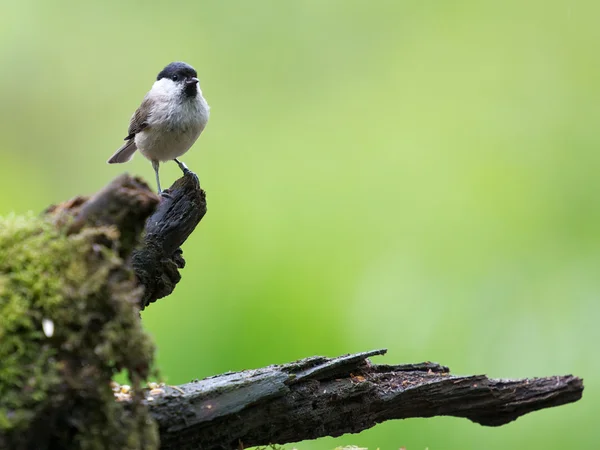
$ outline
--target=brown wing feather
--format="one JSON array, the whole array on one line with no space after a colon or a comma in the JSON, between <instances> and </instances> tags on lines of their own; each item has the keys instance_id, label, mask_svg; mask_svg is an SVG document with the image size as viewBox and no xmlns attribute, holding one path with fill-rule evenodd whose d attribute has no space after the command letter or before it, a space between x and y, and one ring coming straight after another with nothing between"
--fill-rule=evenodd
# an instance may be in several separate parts
<instances>
[{"instance_id":1,"label":"brown wing feather","mask_svg":"<svg viewBox=\"0 0 600 450\"><path fill-rule=\"evenodd\" d=\"M128 140L134 138L135 135L144 129L148 126L147 122L151 112L152 102L146 97L142 102L139 108L135 112L131 118L129 127L128 132L128 136L123 140Z\"/></svg>"}]
</instances>

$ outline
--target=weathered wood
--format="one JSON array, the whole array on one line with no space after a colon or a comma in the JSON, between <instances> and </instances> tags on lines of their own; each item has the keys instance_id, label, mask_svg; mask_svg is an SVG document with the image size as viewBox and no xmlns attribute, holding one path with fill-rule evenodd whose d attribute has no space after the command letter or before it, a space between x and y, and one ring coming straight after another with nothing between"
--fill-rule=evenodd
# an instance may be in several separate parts
<instances>
[{"instance_id":1,"label":"weathered wood","mask_svg":"<svg viewBox=\"0 0 600 450\"><path fill-rule=\"evenodd\" d=\"M86 226L113 226L120 231L120 252L123 257L131 256L131 263L140 284L144 289L140 305L142 310L151 303L170 294L181 279L179 271L185 264L180 246L185 242L207 212L205 193L200 187L198 177L189 170L159 197L140 179L124 174L116 178L99 192L90 197L80 196L58 205L52 206L45 211L60 226L67 226L68 233L76 233ZM141 245L137 246L142 229L144 233Z\"/></svg>"},{"instance_id":2,"label":"weathered wood","mask_svg":"<svg viewBox=\"0 0 600 450\"><path fill-rule=\"evenodd\" d=\"M207 212L205 193L200 187L198 177L193 173L189 171L169 188L162 197L159 205L154 213L147 221L142 245L133 252L132 259L132 266L140 282L145 288L141 304L141 310L151 303L170 294L181 279L179 271L185 264L180 246L184 243Z\"/></svg>"},{"instance_id":3,"label":"weathered wood","mask_svg":"<svg viewBox=\"0 0 600 450\"><path fill-rule=\"evenodd\" d=\"M69 233L73 234L79 232L83 227L114 226L120 233L119 243L121 254L125 256L129 255L138 241L147 219L159 204L159 197L151 191L148 185L140 178L132 177L127 174L122 174L114 179L102 189L91 197L79 196L60 204L51 206L44 211L47 216L51 217L58 226L66 226Z\"/></svg>"},{"instance_id":4,"label":"weathered wood","mask_svg":"<svg viewBox=\"0 0 600 450\"><path fill-rule=\"evenodd\" d=\"M134 397L129 409L116 401L109 383L120 371L127 372L135 392L148 376L154 354L154 345L141 326L139 308L142 290L129 263L131 252L138 244L147 219L154 211L160 200L141 180L123 174L90 198L80 197L47 209L43 217L8 218L0 221L2 231L0 265L0 356L0 449L37 449L42 450L96 448L116 448L126 450L157 449L158 431L139 395Z\"/></svg>"},{"instance_id":5,"label":"weathered wood","mask_svg":"<svg viewBox=\"0 0 600 450\"><path fill-rule=\"evenodd\" d=\"M385 420L445 415L465 418L485 426L503 425L529 412L576 401L582 397L583 381L571 375L554 377L513 380L490 379L483 375L467 376L451 376L448 368L434 363L395 365L372 365L367 358L384 354L385 349L335 358L313 357L287 364L221 375L167 389L165 393L145 402L160 428L161 449L230 449L274 443L279 444L361 431ZM180 248L206 213L206 199L196 176L192 172L184 174L160 199L141 180L124 175L117 178L101 191L89 199L81 197L51 208L47 211L59 225L64 225L70 233L76 233L86 226L115 226L121 237L115 244L123 258L128 258L145 293L140 300L141 309L171 293L181 278L178 270L185 265ZM137 236L143 228L144 233L141 245Z\"/></svg>"},{"instance_id":6,"label":"weathered wood","mask_svg":"<svg viewBox=\"0 0 600 450\"><path fill-rule=\"evenodd\" d=\"M506 424L529 412L576 401L582 397L583 381L571 375L554 377L512 380L490 379L483 375L467 376L452 376L446 367L433 363L398 365L372 365L367 357L384 354L385 349L337 358L314 357L288 364L224 374L172 388L166 388L166 394L149 402L150 412L160 426L161 449L181 449L226 450L272 443L281 444L303 440L358 432L386 420L416 417L450 416L463 417L482 425L495 426Z\"/></svg>"}]
</instances>

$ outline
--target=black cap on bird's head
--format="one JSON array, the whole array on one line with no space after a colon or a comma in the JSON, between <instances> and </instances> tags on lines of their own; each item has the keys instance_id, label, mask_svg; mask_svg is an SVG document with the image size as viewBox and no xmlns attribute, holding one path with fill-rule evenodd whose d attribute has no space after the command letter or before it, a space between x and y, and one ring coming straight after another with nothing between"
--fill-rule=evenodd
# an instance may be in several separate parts
<instances>
[{"instance_id":1,"label":"black cap on bird's head","mask_svg":"<svg viewBox=\"0 0 600 450\"><path fill-rule=\"evenodd\" d=\"M168 78L173 79L173 81L183 80L184 79L197 77L197 73L195 69L187 63L181 62L172 62L165 67L157 76L157 80L164 78Z\"/></svg>"},{"instance_id":2,"label":"black cap on bird's head","mask_svg":"<svg viewBox=\"0 0 600 450\"><path fill-rule=\"evenodd\" d=\"M157 81L165 78L170 79L175 82L181 82L185 83L185 93L189 96L195 96L197 89L196 89L198 81L196 69L184 62L172 62L165 67L157 76Z\"/></svg>"}]
</instances>

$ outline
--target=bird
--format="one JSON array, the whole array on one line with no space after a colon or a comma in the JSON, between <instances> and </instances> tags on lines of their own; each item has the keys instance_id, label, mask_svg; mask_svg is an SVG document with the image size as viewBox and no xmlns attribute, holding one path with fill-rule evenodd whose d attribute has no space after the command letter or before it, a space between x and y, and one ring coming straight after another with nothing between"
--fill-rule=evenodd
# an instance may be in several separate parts
<instances>
[{"instance_id":1,"label":"bird","mask_svg":"<svg viewBox=\"0 0 600 450\"><path fill-rule=\"evenodd\" d=\"M119 148L107 162L111 164L128 162L137 150L150 161L155 172L158 191L159 195L163 194L160 183L159 172L159 163L174 160L185 175L190 170L178 159L191 148L205 128L210 114L210 108L202 93L196 70L190 64L179 61L170 63L159 72L154 83L131 118L124 145Z\"/></svg>"}]
</instances>

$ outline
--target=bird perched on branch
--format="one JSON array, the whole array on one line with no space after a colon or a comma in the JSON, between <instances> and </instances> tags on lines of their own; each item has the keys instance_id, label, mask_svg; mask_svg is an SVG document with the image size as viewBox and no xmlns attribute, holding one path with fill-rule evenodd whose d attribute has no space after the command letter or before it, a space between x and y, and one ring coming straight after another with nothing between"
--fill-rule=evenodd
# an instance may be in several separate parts
<instances>
[{"instance_id":1,"label":"bird perched on branch","mask_svg":"<svg viewBox=\"0 0 600 450\"><path fill-rule=\"evenodd\" d=\"M196 70L185 62L173 62L166 66L158 75L155 83L131 118L125 144L108 160L108 164L128 162L137 149L151 162L155 172L158 192L162 193L159 176L159 162L174 160L185 174L189 169L177 159L188 151L198 138L206 126L209 116L209 107L202 94Z\"/></svg>"}]
</instances>

